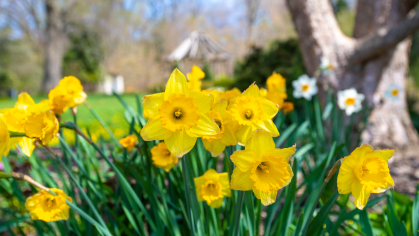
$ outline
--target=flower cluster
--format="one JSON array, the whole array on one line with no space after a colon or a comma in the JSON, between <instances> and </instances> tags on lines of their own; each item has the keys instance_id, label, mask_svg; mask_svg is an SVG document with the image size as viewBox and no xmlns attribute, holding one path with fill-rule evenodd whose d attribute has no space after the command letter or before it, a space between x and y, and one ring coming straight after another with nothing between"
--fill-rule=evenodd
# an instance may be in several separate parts
<instances>
[{"instance_id":1,"label":"flower cluster","mask_svg":"<svg viewBox=\"0 0 419 236\"><path fill-rule=\"evenodd\" d=\"M19 94L18 99L13 108L8 108L0 110L0 158L8 155L10 148L18 146L26 156L30 157L37 143L45 146L57 139L57 135L59 128L59 121L57 118L69 108L73 108L83 103L87 97L79 80L73 76L69 76L62 79L56 87L49 92L47 100L36 103L29 94L25 93ZM47 222L69 219L69 207L65 201L73 201L61 189L44 189L26 200L25 207L29 212L33 220L41 220ZM11 138L10 132L18 133Z\"/></svg>"},{"instance_id":2,"label":"flower cluster","mask_svg":"<svg viewBox=\"0 0 419 236\"><path fill-rule=\"evenodd\" d=\"M267 131L270 135L274 137L279 135L278 131L272 120L278 111L278 106L264 98L260 96L259 87L253 84L241 94L237 94L235 90L220 93L221 100L214 103L214 97L213 93L196 91L189 89L185 76L179 70L175 69L168 80L165 92L146 96L143 103L144 113L149 120L141 131L142 138L147 141L156 140L163 140L171 153L177 157L181 157L190 151L195 144L198 137L203 138L205 148L210 151L213 156L217 156L222 153L226 146L234 145L238 142L243 145L250 137L254 130L259 128Z\"/></svg>"}]
</instances>

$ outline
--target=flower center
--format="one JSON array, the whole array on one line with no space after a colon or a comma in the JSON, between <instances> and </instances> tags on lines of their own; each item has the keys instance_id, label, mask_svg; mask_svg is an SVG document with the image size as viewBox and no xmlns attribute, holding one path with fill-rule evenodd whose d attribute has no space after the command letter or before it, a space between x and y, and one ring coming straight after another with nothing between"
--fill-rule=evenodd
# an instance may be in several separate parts
<instances>
[{"instance_id":1,"label":"flower center","mask_svg":"<svg viewBox=\"0 0 419 236\"><path fill-rule=\"evenodd\" d=\"M388 164L385 161L378 157L368 157L362 162L357 165L354 170L354 173L356 177L362 184L366 186L369 191L373 191L379 188L387 188L387 183L386 179L390 176L388 168Z\"/></svg>"},{"instance_id":2,"label":"flower center","mask_svg":"<svg viewBox=\"0 0 419 236\"><path fill-rule=\"evenodd\" d=\"M345 100L345 104L349 106L356 104L355 103L355 99L353 98L348 98Z\"/></svg>"},{"instance_id":3,"label":"flower center","mask_svg":"<svg viewBox=\"0 0 419 236\"><path fill-rule=\"evenodd\" d=\"M269 169L267 165L265 165L262 163L258 165L258 170L259 170L265 173L269 173Z\"/></svg>"},{"instance_id":4,"label":"flower center","mask_svg":"<svg viewBox=\"0 0 419 236\"><path fill-rule=\"evenodd\" d=\"M393 89L392 92L392 96L398 96L399 92L398 89Z\"/></svg>"},{"instance_id":5,"label":"flower center","mask_svg":"<svg viewBox=\"0 0 419 236\"><path fill-rule=\"evenodd\" d=\"M309 85L307 84L306 84L301 87L301 88L303 92L307 91L309 89Z\"/></svg>"},{"instance_id":6,"label":"flower center","mask_svg":"<svg viewBox=\"0 0 419 236\"><path fill-rule=\"evenodd\" d=\"M203 199L207 201L208 204L210 204L221 197L223 197L222 192L222 188L221 184L212 180L208 180L205 184L201 185L201 190L200 188L199 194Z\"/></svg>"},{"instance_id":7,"label":"flower center","mask_svg":"<svg viewBox=\"0 0 419 236\"><path fill-rule=\"evenodd\" d=\"M47 203L47 207L51 208L50 207L55 203L55 198L53 197L49 197L49 199L48 197L46 201Z\"/></svg>"},{"instance_id":8,"label":"flower center","mask_svg":"<svg viewBox=\"0 0 419 236\"><path fill-rule=\"evenodd\" d=\"M246 109L245 112L245 118L249 120L252 118L253 114L252 110L248 109Z\"/></svg>"},{"instance_id":9,"label":"flower center","mask_svg":"<svg viewBox=\"0 0 419 236\"><path fill-rule=\"evenodd\" d=\"M176 119L180 119L182 116L182 111L179 109L177 109L174 113L174 118Z\"/></svg>"},{"instance_id":10,"label":"flower center","mask_svg":"<svg viewBox=\"0 0 419 236\"><path fill-rule=\"evenodd\" d=\"M163 127L170 131L174 132L178 130L189 129L197 125L197 123L200 117L197 113L198 109L193 98L183 95L179 94L172 94L167 100L163 101L159 109L160 118L162 123Z\"/></svg>"}]
</instances>

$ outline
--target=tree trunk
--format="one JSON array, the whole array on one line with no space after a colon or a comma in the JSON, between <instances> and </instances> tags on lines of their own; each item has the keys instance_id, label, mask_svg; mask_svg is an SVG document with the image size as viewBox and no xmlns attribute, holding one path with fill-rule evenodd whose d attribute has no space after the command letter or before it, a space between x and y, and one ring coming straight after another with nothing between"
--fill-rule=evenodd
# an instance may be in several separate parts
<instances>
[{"instance_id":1,"label":"tree trunk","mask_svg":"<svg viewBox=\"0 0 419 236\"><path fill-rule=\"evenodd\" d=\"M287 0L296 30L299 36L299 42L307 71L310 75L314 75L322 57L328 58L334 66L335 73L319 79L320 89L327 90L330 83L335 91L355 87L358 92L365 94L367 105L374 107L361 138L363 142L370 144L377 148L397 148L396 159L402 156L409 155L413 158L411 150L418 150L419 139L407 111L406 96L406 77L408 69L408 57L411 41L408 35L419 28L419 15L406 19L410 10L417 4L418 0L388 0L358 1L356 21L353 38L343 35L338 25L329 0ZM394 100L385 95L391 84L401 87L399 99Z\"/></svg>"},{"instance_id":2,"label":"tree trunk","mask_svg":"<svg viewBox=\"0 0 419 236\"><path fill-rule=\"evenodd\" d=\"M65 49L65 39L64 24L61 18L61 14L55 0L45 0L46 14L46 25L44 47L44 76L41 88L43 92L47 93L56 86L59 82L62 76L62 62Z\"/></svg>"}]
</instances>

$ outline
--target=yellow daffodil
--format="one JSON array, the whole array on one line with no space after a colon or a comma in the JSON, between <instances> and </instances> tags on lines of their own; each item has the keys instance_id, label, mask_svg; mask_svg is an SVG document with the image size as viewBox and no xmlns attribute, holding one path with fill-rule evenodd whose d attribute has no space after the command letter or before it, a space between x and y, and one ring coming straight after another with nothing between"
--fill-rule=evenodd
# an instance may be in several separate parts
<instances>
[{"instance_id":1,"label":"yellow daffodil","mask_svg":"<svg viewBox=\"0 0 419 236\"><path fill-rule=\"evenodd\" d=\"M268 91L265 98L277 105L279 110L281 109L284 103L284 101L287 97L287 94L285 92L269 91Z\"/></svg>"},{"instance_id":2,"label":"yellow daffodil","mask_svg":"<svg viewBox=\"0 0 419 236\"><path fill-rule=\"evenodd\" d=\"M220 99L224 99L229 102L230 102L230 100L237 97L241 95L241 91L239 89L235 88L233 88L233 89L225 91L220 94Z\"/></svg>"},{"instance_id":3,"label":"yellow daffodil","mask_svg":"<svg viewBox=\"0 0 419 236\"><path fill-rule=\"evenodd\" d=\"M202 90L202 93L206 94L210 94L213 95L214 99L213 106L220 100L221 91L220 93L219 91L214 89L215 90Z\"/></svg>"},{"instance_id":4,"label":"yellow daffodil","mask_svg":"<svg viewBox=\"0 0 419 236\"><path fill-rule=\"evenodd\" d=\"M230 102L228 110L230 111L233 118L239 125L238 129L235 134L237 139L240 144L244 145L256 129L262 129L266 131L273 137L275 137L279 135L277 128L273 122L272 123L272 118L277 114L278 110L278 106L270 101L260 96L260 92L258 86L253 83L247 90L243 92L240 96L233 99Z\"/></svg>"},{"instance_id":5,"label":"yellow daffodil","mask_svg":"<svg viewBox=\"0 0 419 236\"><path fill-rule=\"evenodd\" d=\"M80 82L76 77L72 76L68 76L63 78L56 87L49 92L48 96L50 105L55 114L61 114L65 112L69 108L75 107L75 106L83 104L87 96L85 92L83 92L83 88Z\"/></svg>"},{"instance_id":6,"label":"yellow daffodil","mask_svg":"<svg viewBox=\"0 0 419 236\"><path fill-rule=\"evenodd\" d=\"M130 135L126 137L119 140L119 143L130 152L132 151L135 146L137 141L137 137L134 135Z\"/></svg>"},{"instance_id":7,"label":"yellow daffodil","mask_svg":"<svg viewBox=\"0 0 419 236\"><path fill-rule=\"evenodd\" d=\"M24 130L27 136L31 138L39 138L43 145L47 145L52 139L56 138L59 129L59 125L58 121L51 110L49 110L49 106L47 102L41 102L41 103L28 107L27 112L28 112L27 119L24 125Z\"/></svg>"},{"instance_id":8,"label":"yellow daffodil","mask_svg":"<svg viewBox=\"0 0 419 236\"><path fill-rule=\"evenodd\" d=\"M230 159L237 166L233 171L230 188L234 190L247 191L253 190L256 197L261 200L262 204L266 206L275 202L278 190L289 184L294 174L289 164L289 160L296 150L295 145L289 148L279 149L275 149L275 144L271 136L265 131L258 129L253 134L245 146L245 150L241 150L234 152Z\"/></svg>"},{"instance_id":9,"label":"yellow daffodil","mask_svg":"<svg viewBox=\"0 0 419 236\"><path fill-rule=\"evenodd\" d=\"M6 126L2 120L0 120L0 162L2 158L2 156L7 156L9 152L10 148L10 136L9 131L8 131Z\"/></svg>"},{"instance_id":10,"label":"yellow daffodil","mask_svg":"<svg viewBox=\"0 0 419 236\"><path fill-rule=\"evenodd\" d=\"M168 172L177 164L178 160L178 158L171 153L164 142L159 142L158 144L151 149L152 159L154 165L158 167L162 167L166 172Z\"/></svg>"},{"instance_id":11,"label":"yellow daffodil","mask_svg":"<svg viewBox=\"0 0 419 236\"><path fill-rule=\"evenodd\" d=\"M286 80L279 74L274 72L267 80L266 84L268 91L285 92L286 84Z\"/></svg>"},{"instance_id":12,"label":"yellow daffodil","mask_svg":"<svg viewBox=\"0 0 419 236\"><path fill-rule=\"evenodd\" d=\"M294 104L291 102L284 102L282 106L282 109L285 114L287 114L291 112L293 109L294 111Z\"/></svg>"},{"instance_id":13,"label":"yellow daffodil","mask_svg":"<svg viewBox=\"0 0 419 236\"><path fill-rule=\"evenodd\" d=\"M72 199L68 196L60 189L51 188L50 190L57 194L56 196L44 190L42 190L34 195L28 198L25 203L25 207L29 212L32 220L41 220L47 222L63 220L67 220L69 217L69 207L65 200L72 202Z\"/></svg>"},{"instance_id":14,"label":"yellow daffodil","mask_svg":"<svg viewBox=\"0 0 419 236\"><path fill-rule=\"evenodd\" d=\"M27 108L36 104L29 94L25 93L19 93L18 99L13 108L5 109L0 110L1 116L2 116L8 130L14 132L25 133L24 125L27 120L28 116ZM21 148L22 152L27 156L30 157L35 147L35 139L26 137L16 137L10 139L10 143L14 148L17 143Z\"/></svg>"},{"instance_id":15,"label":"yellow daffodil","mask_svg":"<svg viewBox=\"0 0 419 236\"><path fill-rule=\"evenodd\" d=\"M188 84L188 88L191 90L200 92L201 90L201 84L200 80L204 78L205 78L205 74L198 66L194 65L192 68L192 69L191 73L188 73L187 76L189 81Z\"/></svg>"},{"instance_id":16,"label":"yellow daffodil","mask_svg":"<svg viewBox=\"0 0 419 236\"><path fill-rule=\"evenodd\" d=\"M194 179L197 196L199 201L206 201L208 205L214 208L219 208L222 204L225 197L231 197L231 191L229 188L229 182L228 173L218 173L213 169L209 169L201 176Z\"/></svg>"},{"instance_id":17,"label":"yellow daffodil","mask_svg":"<svg viewBox=\"0 0 419 236\"><path fill-rule=\"evenodd\" d=\"M230 113L231 112L227 111L228 102L224 99L218 102L208 114L216 123L220 129L220 133L216 135L208 136L203 136L202 139L205 149L209 151L213 157L217 157L223 152L226 146L236 145L237 141L234 135L237 128L237 124L233 121Z\"/></svg>"},{"instance_id":18,"label":"yellow daffodil","mask_svg":"<svg viewBox=\"0 0 419 236\"><path fill-rule=\"evenodd\" d=\"M159 140L163 140L170 151L177 157L181 157L187 153L192 149L196 142L197 137L211 135L215 135L220 132L219 128L212 118L206 114L211 109L213 102L213 96L198 92L189 90L185 76L176 68L172 73L167 83L165 92L145 96L143 104L144 111L150 118L141 131L142 138L146 141Z\"/></svg>"},{"instance_id":19,"label":"yellow daffodil","mask_svg":"<svg viewBox=\"0 0 419 236\"><path fill-rule=\"evenodd\" d=\"M356 148L350 155L344 158L339 170L337 181L338 190L340 194L345 194L352 193L355 199L355 204L357 208L362 210L365 206L371 193L380 193L394 187L394 182L390 174L388 166L388 161L394 154L396 150L378 150L374 151L369 145L364 144L360 147Z\"/></svg>"}]
</instances>

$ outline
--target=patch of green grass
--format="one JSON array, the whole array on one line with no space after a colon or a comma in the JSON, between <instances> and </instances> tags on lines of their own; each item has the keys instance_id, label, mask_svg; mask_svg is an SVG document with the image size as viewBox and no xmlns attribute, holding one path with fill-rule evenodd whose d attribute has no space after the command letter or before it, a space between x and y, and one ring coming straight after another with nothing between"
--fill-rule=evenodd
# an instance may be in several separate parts
<instances>
[{"instance_id":1,"label":"patch of green grass","mask_svg":"<svg viewBox=\"0 0 419 236\"><path fill-rule=\"evenodd\" d=\"M88 94L87 102L102 118L108 125L115 122L116 114L120 118L122 113L123 115L125 110L124 108L115 96L110 95L98 94ZM78 122L81 127L86 127L98 121L95 118L87 108L86 106L82 105L78 107L77 116ZM136 103L135 94L124 94L120 96L126 101L129 106L136 110ZM18 98L14 99L0 99L0 109L13 107ZM62 121L73 121L73 118L69 109L62 116ZM34 96L33 98L36 103L48 98L47 96Z\"/></svg>"}]
</instances>

